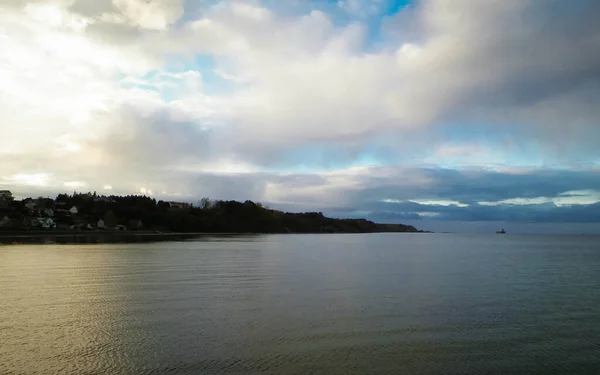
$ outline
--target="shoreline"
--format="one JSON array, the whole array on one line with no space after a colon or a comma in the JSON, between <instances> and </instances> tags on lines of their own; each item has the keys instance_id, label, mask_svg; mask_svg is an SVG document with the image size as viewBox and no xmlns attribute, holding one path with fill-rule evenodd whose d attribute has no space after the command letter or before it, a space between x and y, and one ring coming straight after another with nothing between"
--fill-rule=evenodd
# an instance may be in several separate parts
<instances>
[{"instance_id":1,"label":"shoreline","mask_svg":"<svg viewBox=\"0 0 600 375\"><path fill-rule=\"evenodd\" d=\"M0 245L21 244L89 244L122 243L158 242L173 241L183 241L196 238L211 236L244 236L282 234L368 234L366 233L259 233L227 232L166 232L144 231L79 231L75 232L71 231L13 231L9 232L0 232ZM371 233L423 233L421 232L368 232Z\"/></svg>"},{"instance_id":2,"label":"shoreline","mask_svg":"<svg viewBox=\"0 0 600 375\"><path fill-rule=\"evenodd\" d=\"M0 233L0 245L13 244L92 244L115 243L157 242L172 241L181 241L204 236L219 235L226 235L244 234L242 233L190 233L158 232L141 231L137 232L131 231L101 231L79 232L57 231L24 232Z\"/></svg>"}]
</instances>

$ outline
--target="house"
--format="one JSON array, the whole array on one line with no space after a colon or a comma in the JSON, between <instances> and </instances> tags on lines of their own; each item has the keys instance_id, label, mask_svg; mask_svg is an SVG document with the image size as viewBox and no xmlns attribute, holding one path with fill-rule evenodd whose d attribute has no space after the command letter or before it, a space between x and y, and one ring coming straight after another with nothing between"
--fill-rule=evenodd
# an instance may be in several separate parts
<instances>
[{"instance_id":1,"label":"house","mask_svg":"<svg viewBox=\"0 0 600 375\"><path fill-rule=\"evenodd\" d=\"M170 208L178 208L183 209L192 207L190 203L180 202L166 202L168 203Z\"/></svg>"},{"instance_id":2,"label":"house","mask_svg":"<svg viewBox=\"0 0 600 375\"><path fill-rule=\"evenodd\" d=\"M70 208L69 211L70 213L74 215L78 214L78 210L76 206L74 206Z\"/></svg>"},{"instance_id":3,"label":"house","mask_svg":"<svg viewBox=\"0 0 600 375\"><path fill-rule=\"evenodd\" d=\"M99 219L101 220L98 220L97 225L97 229L106 229L106 227L105 223L103 219Z\"/></svg>"}]
</instances>

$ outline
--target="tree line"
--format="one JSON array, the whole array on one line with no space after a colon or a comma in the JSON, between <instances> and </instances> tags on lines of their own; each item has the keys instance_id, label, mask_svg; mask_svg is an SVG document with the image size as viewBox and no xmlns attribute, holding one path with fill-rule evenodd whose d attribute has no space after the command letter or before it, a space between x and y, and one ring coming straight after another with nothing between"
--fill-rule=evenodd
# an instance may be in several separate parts
<instances>
[{"instance_id":1,"label":"tree line","mask_svg":"<svg viewBox=\"0 0 600 375\"><path fill-rule=\"evenodd\" d=\"M174 232L241 233L358 233L381 232L417 232L413 226L398 224L377 224L365 219L337 219L325 217L321 212L291 213L274 210L249 200L242 202L231 200L211 200L205 197L197 204L182 208L175 207L169 202L155 199L144 195L108 196L100 196L95 193L75 193L71 194L59 194L54 201L53 208L62 208L58 211L64 211L77 206L77 218L85 218L90 224L103 218L109 226L120 224L125 225L133 220L141 220L144 229ZM45 205L50 205L47 199Z\"/></svg>"}]
</instances>

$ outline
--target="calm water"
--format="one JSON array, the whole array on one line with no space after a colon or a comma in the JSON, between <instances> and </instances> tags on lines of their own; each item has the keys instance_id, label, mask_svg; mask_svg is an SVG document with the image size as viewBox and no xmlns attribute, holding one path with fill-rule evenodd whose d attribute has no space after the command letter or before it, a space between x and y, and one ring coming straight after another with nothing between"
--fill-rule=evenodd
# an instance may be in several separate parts
<instances>
[{"instance_id":1,"label":"calm water","mask_svg":"<svg viewBox=\"0 0 600 375\"><path fill-rule=\"evenodd\" d=\"M38 245L0 246L0 374L247 374L259 373L388 374L600 374L600 238L588 236L473 236L433 234L378 234L374 235L288 235L206 239L201 241L116 245Z\"/></svg>"}]
</instances>

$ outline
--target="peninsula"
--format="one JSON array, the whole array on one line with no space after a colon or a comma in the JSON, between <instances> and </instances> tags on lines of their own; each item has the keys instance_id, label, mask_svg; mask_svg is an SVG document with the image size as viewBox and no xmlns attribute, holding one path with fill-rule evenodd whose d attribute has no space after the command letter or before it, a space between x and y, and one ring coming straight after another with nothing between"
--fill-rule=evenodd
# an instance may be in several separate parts
<instances>
[{"instance_id":1,"label":"peninsula","mask_svg":"<svg viewBox=\"0 0 600 375\"><path fill-rule=\"evenodd\" d=\"M184 202L157 201L151 197L134 195L122 196L107 196L88 193L59 194L55 199L39 197L15 200L10 192L5 190L0 196L0 236L49 234L48 232L64 235L83 232L108 232L163 233L216 233L348 233L407 232L420 232L414 226L401 224L380 224L364 219L338 219L326 217L320 212L293 213L274 210L257 203L248 200L244 202L203 199L196 205Z\"/></svg>"}]
</instances>

